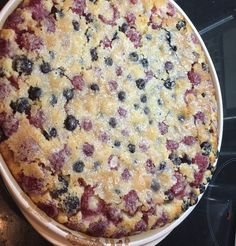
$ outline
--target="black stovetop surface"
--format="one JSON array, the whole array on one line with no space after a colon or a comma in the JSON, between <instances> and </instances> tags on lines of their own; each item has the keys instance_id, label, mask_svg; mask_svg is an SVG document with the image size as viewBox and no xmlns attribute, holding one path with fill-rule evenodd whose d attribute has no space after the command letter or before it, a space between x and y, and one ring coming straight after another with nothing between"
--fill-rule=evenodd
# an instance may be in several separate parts
<instances>
[{"instance_id":1,"label":"black stovetop surface","mask_svg":"<svg viewBox=\"0 0 236 246\"><path fill-rule=\"evenodd\" d=\"M188 15L202 36L204 40L215 65L220 82L222 92L224 107L224 133L221 151L216 172L211 182L202 199L199 203L196 208L181 225L176 228L168 237L161 242L158 246L235 246L235 229L236 225L235 221L236 209L236 113L236 63L235 59L236 55L236 0L175 0ZM32 231L34 230L24 224L25 222L13 202L4 189L0 180L0 199L4 200L4 205L8 210L16 212L16 216L20 218L23 229L21 235L16 235L17 239L13 241L17 244L2 244L2 235L0 235L0 245L32 245L33 240L35 245L43 246L50 245L39 236ZM0 0L0 8L8 1L4 0ZM21 237L26 239L19 241Z\"/></svg>"},{"instance_id":2,"label":"black stovetop surface","mask_svg":"<svg viewBox=\"0 0 236 246\"><path fill-rule=\"evenodd\" d=\"M216 172L213 177L206 192L194 211L187 218L183 223L179 226L165 239L157 246L235 246L236 214L236 118L236 63L235 59L236 55L236 0L175 0L188 15L200 33L208 49L214 63L220 82L222 92L224 108L224 133L221 151Z\"/></svg>"}]
</instances>

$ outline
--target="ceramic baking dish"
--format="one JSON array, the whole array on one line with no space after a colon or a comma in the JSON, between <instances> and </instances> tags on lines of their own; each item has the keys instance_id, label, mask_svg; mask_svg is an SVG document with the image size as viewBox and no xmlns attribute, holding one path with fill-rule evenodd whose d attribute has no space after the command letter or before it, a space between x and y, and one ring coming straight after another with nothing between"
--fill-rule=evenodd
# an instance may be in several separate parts
<instances>
[{"instance_id":1,"label":"ceramic baking dish","mask_svg":"<svg viewBox=\"0 0 236 246\"><path fill-rule=\"evenodd\" d=\"M94 238L81 233L70 230L49 217L39 209L36 206L22 190L15 180L1 156L0 157L0 172L8 190L26 218L39 233L49 241L55 245L61 246L68 245L79 245L90 246L111 245L115 246L126 245L132 246L147 245L155 245L162 240L177 226L192 212L196 205L191 207L176 220L162 228L144 232L138 235L127 237L120 239L116 239ZM218 139L218 151L220 151L223 128L223 111L221 91L217 75L213 63L207 50L198 32L190 20L181 8L172 0L169 0L185 18L188 21L200 42L207 58L209 66L215 87L218 105L218 121L219 128ZM22 0L10 0L5 6L0 13L0 27L1 29L7 17L11 14L21 1ZM199 195L199 200L203 196Z\"/></svg>"}]
</instances>

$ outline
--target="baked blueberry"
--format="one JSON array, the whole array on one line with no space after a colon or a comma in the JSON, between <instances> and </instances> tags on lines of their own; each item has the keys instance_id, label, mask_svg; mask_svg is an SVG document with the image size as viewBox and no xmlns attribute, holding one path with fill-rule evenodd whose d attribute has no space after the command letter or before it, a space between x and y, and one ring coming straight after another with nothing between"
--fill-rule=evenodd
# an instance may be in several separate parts
<instances>
[{"instance_id":1,"label":"baked blueberry","mask_svg":"<svg viewBox=\"0 0 236 246\"><path fill-rule=\"evenodd\" d=\"M158 99L157 102L159 106L162 106L164 103L162 99Z\"/></svg>"},{"instance_id":2,"label":"baked blueberry","mask_svg":"<svg viewBox=\"0 0 236 246\"><path fill-rule=\"evenodd\" d=\"M144 58L140 60L140 62L144 68L147 68L149 65L148 60L145 58Z\"/></svg>"},{"instance_id":3,"label":"baked blueberry","mask_svg":"<svg viewBox=\"0 0 236 246\"><path fill-rule=\"evenodd\" d=\"M73 131L77 128L78 124L78 120L72 115L68 115L64 122L64 125L67 130L72 131Z\"/></svg>"},{"instance_id":4,"label":"baked blueberry","mask_svg":"<svg viewBox=\"0 0 236 246\"><path fill-rule=\"evenodd\" d=\"M94 83L90 85L90 89L93 91L95 91L95 92L100 90L99 86L97 85L99 84Z\"/></svg>"},{"instance_id":5,"label":"baked blueberry","mask_svg":"<svg viewBox=\"0 0 236 246\"><path fill-rule=\"evenodd\" d=\"M80 173L83 172L84 168L84 166L85 166L83 161L78 161L74 163L73 166L73 171Z\"/></svg>"},{"instance_id":6,"label":"baked blueberry","mask_svg":"<svg viewBox=\"0 0 236 246\"><path fill-rule=\"evenodd\" d=\"M13 101L10 103L10 107L13 109L13 113L20 112L18 113L23 113L23 112L27 113L29 112L31 107L27 98L18 98L20 99L16 99L18 100L14 102Z\"/></svg>"},{"instance_id":7,"label":"baked blueberry","mask_svg":"<svg viewBox=\"0 0 236 246\"><path fill-rule=\"evenodd\" d=\"M136 148L135 145L130 143L129 145L128 143L128 149L130 153L135 153Z\"/></svg>"},{"instance_id":8,"label":"baked blueberry","mask_svg":"<svg viewBox=\"0 0 236 246\"><path fill-rule=\"evenodd\" d=\"M50 104L53 106L55 106L57 103L57 97L53 94L52 93L50 100Z\"/></svg>"},{"instance_id":9,"label":"baked blueberry","mask_svg":"<svg viewBox=\"0 0 236 246\"><path fill-rule=\"evenodd\" d=\"M152 35L150 34L146 34L146 36L145 36L147 40L150 40L148 41L152 40Z\"/></svg>"},{"instance_id":10,"label":"baked blueberry","mask_svg":"<svg viewBox=\"0 0 236 246\"><path fill-rule=\"evenodd\" d=\"M37 87L34 87L30 86L29 90L28 88L28 92L29 98L33 101L38 100L41 96L42 95L42 91L41 88Z\"/></svg>"},{"instance_id":11,"label":"baked blueberry","mask_svg":"<svg viewBox=\"0 0 236 246\"><path fill-rule=\"evenodd\" d=\"M97 61L98 59L97 48L94 48L90 50L91 60L93 61Z\"/></svg>"},{"instance_id":12,"label":"baked blueberry","mask_svg":"<svg viewBox=\"0 0 236 246\"><path fill-rule=\"evenodd\" d=\"M117 122L115 118L113 117L112 116L109 120L109 125L113 128L115 128L117 124Z\"/></svg>"},{"instance_id":13,"label":"baked blueberry","mask_svg":"<svg viewBox=\"0 0 236 246\"><path fill-rule=\"evenodd\" d=\"M80 25L78 21L74 20L72 20L73 29L76 31L79 31L80 29Z\"/></svg>"},{"instance_id":14,"label":"baked blueberry","mask_svg":"<svg viewBox=\"0 0 236 246\"><path fill-rule=\"evenodd\" d=\"M57 132L56 127L55 129L54 127L50 129L49 134L51 137L56 137L57 136Z\"/></svg>"},{"instance_id":15,"label":"baked blueberry","mask_svg":"<svg viewBox=\"0 0 236 246\"><path fill-rule=\"evenodd\" d=\"M122 31L120 32L126 33L126 32L128 29L128 24L127 23L123 23L120 27L119 25L119 31Z\"/></svg>"},{"instance_id":16,"label":"baked blueberry","mask_svg":"<svg viewBox=\"0 0 236 246\"><path fill-rule=\"evenodd\" d=\"M54 128L52 128L48 131L50 132L48 132L44 130L43 133L44 137L48 140L49 140L57 136L57 130Z\"/></svg>"},{"instance_id":17,"label":"baked blueberry","mask_svg":"<svg viewBox=\"0 0 236 246\"><path fill-rule=\"evenodd\" d=\"M161 171L165 169L167 164L165 161L162 161L159 165L159 170Z\"/></svg>"},{"instance_id":18,"label":"baked blueberry","mask_svg":"<svg viewBox=\"0 0 236 246\"><path fill-rule=\"evenodd\" d=\"M86 24L90 23L94 21L93 15L90 13L84 13L83 16L85 17L86 23Z\"/></svg>"},{"instance_id":19,"label":"baked blueberry","mask_svg":"<svg viewBox=\"0 0 236 246\"><path fill-rule=\"evenodd\" d=\"M209 142L205 141L207 142L202 142L200 146L202 150L202 154L206 156L210 155L212 148L212 146Z\"/></svg>"},{"instance_id":20,"label":"baked blueberry","mask_svg":"<svg viewBox=\"0 0 236 246\"><path fill-rule=\"evenodd\" d=\"M113 61L111 57L107 57L106 59L105 57L105 64L108 66L112 66L113 65Z\"/></svg>"},{"instance_id":21,"label":"baked blueberry","mask_svg":"<svg viewBox=\"0 0 236 246\"><path fill-rule=\"evenodd\" d=\"M173 163L173 164L178 166L179 165L182 163L180 156L179 158L177 154L173 153L172 152L169 156L169 158Z\"/></svg>"},{"instance_id":22,"label":"baked blueberry","mask_svg":"<svg viewBox=\"0 0 236 246\"><path fill-rule=\"evenodd\" d=\"M149 107L145 107L144 110L144 112L147 116L150 112L150 111Z\"/></svg>"},{"instance_id":23,"label":"baked blueberry","mask_svg":"<svg viewBox=\"0 0 236 246\"><path fill-rule=\"evenodd\" d=\"M96 171L97 170L101 167L101 163L99 161L95 161L93 167L94 170Z\"/></svg>"},{"instance_id":24,"label":"baked blueberry","mask_svg":"<svg viewBox=\"0 0 236 246\"><path fill-rule=\"evenodd\" d=\"M178 119L180 122L184 122L185 121L185 117L182 115L178 115Z\"/></svg>"},{"instance_id":25,"label":"baked blueberry","mask_svg":"<svg viewBox=\"0 0 236 246\"><path fill-rule=\"evenodd\" d=\"M76 196L70 196L72 195L68 196L63 200L63 209L67 214L71 215L76 214L80 207L80 199Z\"/></svg>"},{"instance_id":26,"label":"baked blueberry","mask_svg":"<svg viewBox=\"0 0 236 246\"><path fill-rule=\"evenodd\" d=\"M180 158L182 163L186 163L190 165L192 163L192 159L186 154L184 154L182 158Z\"/></svg>"},{"instance_id":27,"label":"baked blueberry","mask_svg":"<svg viewBox=\"0 0 236 246\"><path fill-rule=\"evenodd\" d=\"M167 191L163 194L165 194L165 200L168 201L168 202L173 200L174 199L174 195L171 191Z\"/></svg>"},{"instance_id":28,"label":"baked blueberry","mask_svg":"<svg viewBox=\"0 0 236 246\"><path fill-rule=\"evenodd\" d=\"M67 102L71 100L74 96L74 89L72 88L66 88L68 89L64 89L63 94L64 97L66 98Z\"/></svg>"},{"instance_id":29,"label":"baked blueberry","mask_svg":"<svg viewBox=\"0 0 236 246\"><path fill-rule=\"evenodd\" d=\"M169 77L166 81L165 79L164 85L166 88L170 90L175 87L175 81L171 81Z\"/></svg>"},{"instance_id":30,"label":"baked blueberry","mask_svg":"<svg viewBox=\"0 0 236 246\"><path fill-rule=\"evenodd\" d=\"M141 90L143 90L144 89L146 84L144 79L139 79L135 81L136 83L137 88Z\"/></svg>"},{"instance_id":31,"label":"baked blueberry","mask_svg":"<svg viewBox=\"0 0 236 246\"><path fill-rule=\"evenodd\" d=\"M53 198L57 198L62 195L66 193L68 190L69 181L68 183L68 177L66 176L59 175L58 178L59 184L57 189L51 191L50 193L52 197Z\"/></svg>"},{"instance_id":32,"label":"baked blueberry","mask_svg":"<svg viewBox=\"0 0 236 246\"><path fill-rule=\"evenodd\" d=\"M63 17L64 15L63 11L60 9L58 9L54 4L51 9L51 13L54 17L56 19L59 17Z\"/></svg>"},{"instance_id":33,"label":"baked blueberry","mask_svg":"<svg viewBox=\"0 0 236 246\"><path fill-rule=\"evenodd\" d=\"M13 70L17 71L21 76L21 74L30 75L32 73L33 67L33 62L26 57L27 56L21 55L23 56L18 56L14 57L12 65L13 69Z\"/></svg>"},{"instance_id":34,"label":"baked blueberry","mask_svg":"<svg viewBox=\"0 0 236 246\"><path fill-rule=\"evenodd\" d=\"M172 62L168 61L165 63L165 70L168 71L172 70L174 66Z\"/></svg>"},{"instance_id":35,"label":"baked blueberry","mask_svg":"<svg viewBox=\"0 0 236 246\"><path fill-rule=\"evenodd\" d=\"M129 55L129 59L134 62L137 62L139 60L139 56L138 56L137 52L131 52Z\"/></svg>"},{"instance_id":36,"label":"baked blueberry","mask_svg":"<svg viewBox=\"0 0 236 246\"><path fill-rule=\"evenodd\" d=\"M50 72L52 70L50 64L48 62L44 62L40 65L40 69L42 73L46 74Z\"/></svg>"},{"instance_id":37,"label":"baked blueberry","mask_svg":"<svg viewBox=\"0 0 236 246\"><path fill-rule=\"evenodd\" d=\"M153 179L151 183L151 189L155 192L156 192L160 189L160 185L158 181L155 179Z\"/></svg>"},{"instance_id":38,"label":"baked blueberry","mask_svg":"<svg viewBox=\"0 0 236 246\"><path fill-rule=\"evenodd\" d=\"M140 100L142 103L146 103L147 101L147 96L146 95L142 95L140 98Z\"/></svg>"},{"instance_id":39,"label":"baked blueberry","mask_svg":"<svg viewBox=\"0 0 236 246\"><path fill-rule=\"evenodd\" d=\"M181 20L176 24L176 28L179 30L180 30L186 26L186 21L185 20Z\"/></svg>"},{"instance_id":40,"label":"baked blueberry","mask_svg":"<svg viewBox=\"0 0 236 246\"><path fill-rule=\"evenodd\" d=\"M114 143L115 148L116 147L120 147L121 143L119 140L115 140Z\"/></svg>"},{"instance_id":41,"label":"baked blueberry","mask_svg":"<svg viewBox=\"0 0 236 246\"><path fill-rule=\"evenodd\" d=\"M118 98L121 102L125 101L126 97L126 92L124 91L120 91L118 94Z\"/></svg>"}]
</instances>

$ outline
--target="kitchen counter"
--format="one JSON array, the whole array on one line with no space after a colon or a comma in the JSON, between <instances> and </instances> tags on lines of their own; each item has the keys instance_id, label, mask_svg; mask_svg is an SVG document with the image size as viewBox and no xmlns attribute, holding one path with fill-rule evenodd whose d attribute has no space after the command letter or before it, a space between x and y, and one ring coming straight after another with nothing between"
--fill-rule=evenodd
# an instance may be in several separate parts
<instances>
[{"instance_id":1,"label":"kitchen counter","mask_svg":"<svg viewBox=\"0 0 236 246\"><path fill-rule=\"evenodd\" d=\"M32 241L35 246L49 246L51 245L38 234L26 220L19 210L10 196L7 191L3 183L2 179L0 179L0 246L32 246Z\"/></svg>"}]
</instances>

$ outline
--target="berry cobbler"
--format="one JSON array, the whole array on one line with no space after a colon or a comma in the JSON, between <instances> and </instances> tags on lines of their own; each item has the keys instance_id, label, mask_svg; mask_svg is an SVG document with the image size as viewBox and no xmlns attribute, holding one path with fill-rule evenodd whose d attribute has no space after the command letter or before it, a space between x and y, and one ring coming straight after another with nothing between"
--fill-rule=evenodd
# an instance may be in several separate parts
<instances>
[{"instance_id":1,"label":"berry cobbler","mask_svg":"<svg viewBox=\"0 0 236 246\"><path fill-rule=\"evenodd\" d=\"M218 142L218 112L215 89L209 69L207 59L199 41L189 24L169 1L158 0L24 0L7 19L0 33L0 151L12 174L22 189L39 208L56 221L73 230L100 237L118 238L161 227L173 221L192 205L196 204L199 194L203 192L214 171Z\"/></svg>"}]
</instances>

